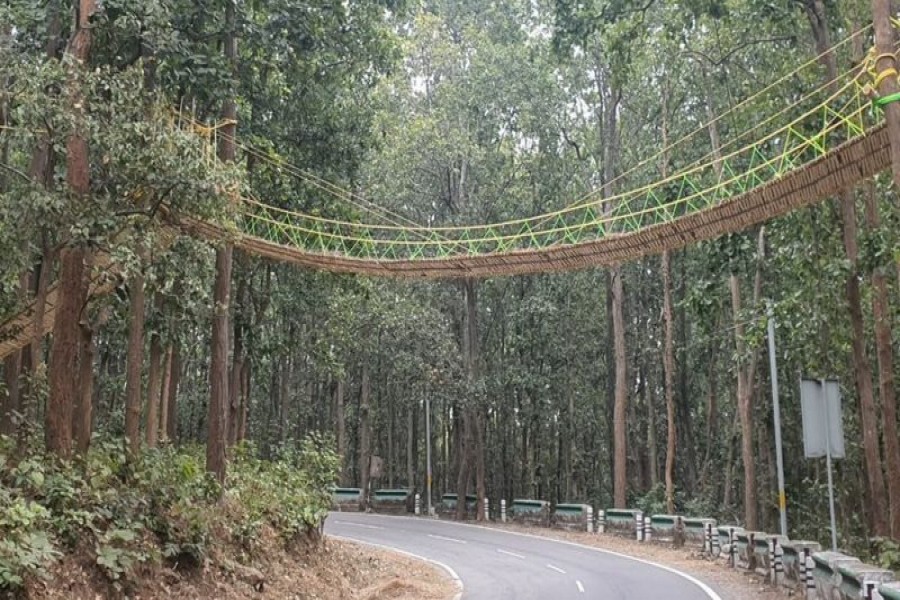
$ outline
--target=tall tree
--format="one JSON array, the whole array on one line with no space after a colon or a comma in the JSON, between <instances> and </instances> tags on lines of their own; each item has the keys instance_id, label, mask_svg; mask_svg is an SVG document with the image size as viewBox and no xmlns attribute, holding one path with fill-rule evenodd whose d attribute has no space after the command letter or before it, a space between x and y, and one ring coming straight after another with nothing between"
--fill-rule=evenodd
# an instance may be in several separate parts
<instances>
[{"instance_id":1,"label":"tall tree","mask_svg":"<svg viewBox=\"0 0 900 600\"><path fill-rule=\"evenodd\" d=\"M78 372L79 324L86 299L84 271L85 248L80 240L70 240L60 252L59 303L56 309L49 370L50 394L46 413L45 432L47 449L61 458L69 458L72 447L72 413L78 391L77 380L71 376ZM89 148L85 120L85 99L82 90L82 74L87 68L91 54L92 34L91 19L96 9L95 0L79 0L76 12L75 27L66 52L73 58L69 76L69 94L76 125L75 131L68 138L66 152L67 182L75 202L82 203L87 202L91 193Z\"/></svg>"},{"instance_id":2,"label":"tall tree","mask_svg":"<svg viewBox=\"0 0 900 600\"><path fill-rule=\"evenodd\" d=\"M210 396L208 406L208 433L206 467L220 482L224 482L226 474L227 411L229 404L228 381L228 366L229 348L228 331L233 250L233 244L226 242L216 249L216 270L213 300L214 312L211 341L210 376ZM235 140L237 120L237 105L233 90L225 99L222 112L223 124L219 148L219 159L227 164L235 161ZM237 29L235 0L228 0L226 4L223 39L223 51L226 62L232 71L237 72Z\"/></svg>"}]
</instances>

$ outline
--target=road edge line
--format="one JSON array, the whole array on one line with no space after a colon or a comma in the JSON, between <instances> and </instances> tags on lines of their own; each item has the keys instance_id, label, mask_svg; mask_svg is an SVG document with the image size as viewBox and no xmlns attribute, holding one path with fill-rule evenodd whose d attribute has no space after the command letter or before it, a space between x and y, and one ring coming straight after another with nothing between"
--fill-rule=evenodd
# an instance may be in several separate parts
<instances>
[{"instance_id":1,"label":"road edge line","mask_svg":"<svg viewBox=\"0 0 900 600\"><path fill-rule=\"evenodd\" d=\"M615 551L555 538L520 532L506 530L502 528L465 523L450 523L443 520L446 524L500 532L513 535L550 541L556 543L582 548L611 555L641 563L667 571L683 578L700 588L711 600L724 600L708 584L689 574L672 567L641 558ZM415 517L402 517L413 519Z\"/></svg>"},{"instance_id":2,"label":"road edge line","mask_svg":"<svg viewBox=\"0 0 900 600\"><path fill-rule=\"evenodd\" d=\"M450 526L475 528L523 537L538 539L585 549L610 555L634 561L669 572L683 578L696 586L712 600L724 600L721 596L707 584L696 577L672 567L641 558L615 551L545 536L507 530L502 528L468 523L453 522L437 519L400 515L390 515L378 514L379 517L385 517L415 521L425 520Z\"/></svg>"},{"instance_id":3,"label":"road edge line","mask_svg":"<svg viewBox=\"0 0 900 600\"><path fill-rule=\"evenodd\" d=\"M459 590L452 600L461 600L465 588L462 580L453 568L443 562L400 549L385 545L356 539L334 534L326 534L326 537L353 543L364 545L399 554L437 566L444 570Z\"/></svg>"}]
</instances>

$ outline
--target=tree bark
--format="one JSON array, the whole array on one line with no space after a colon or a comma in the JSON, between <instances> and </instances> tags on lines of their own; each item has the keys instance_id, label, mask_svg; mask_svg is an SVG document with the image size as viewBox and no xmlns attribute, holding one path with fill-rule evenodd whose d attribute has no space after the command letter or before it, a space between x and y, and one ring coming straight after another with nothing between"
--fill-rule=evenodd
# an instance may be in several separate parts
<instances>
[{"instance_id":1,"label":"tree bark","mask_svg":"<svg viewBox=\"0 0 900 600\"><path fill-rule=\"evenodd\" d=\"M132 276L129 288L130 304L130 320L127 351L126 384L125 429L126 444L130 455L135 456L139 452L141 444L140 427L142 403L141 392L144 334L145 303L144 277L141 264L138 271Z\"/></svg>"},{"instance_id":2,"label":"tree bark","mask_svg":"<svg viewBox=\"0 0 900 600\"><path fill-rule=\"evenodd\" d=\"M210 396L208 404L208 430L206 470L214 474L219 483L224 483L226 475L227 411L229 396L228 390L229 320L230 289L232 272L233 246L229 241L216 249L216 270L214 290L214 316L212 325L210 371ZM223 134L220 138L219 157L224 163L235 161L236 101L231 91L223 104ZM236 73L237 49L235 6L233 2L227 2L226 6L223 42L223 51L225 59L232 71Z\"/></svg>"},{"instance_id":3,"label":"tree bark","mask_svg":"<svg viewBox=\"0 0 900 600\"><path fill-rule=\"evenodd\" d=\"M177 425L177 399L181 368L180 346L177 339L172 341L171 354L171 364L167 397L167 406L165 427L167 438L172 442L177 441L178 436Z\"/></svg>"},{"instance_id":4,"label":"tree bark","mask_svg":"<svg viewBox=\"0 0 900 600\"><path fill-rule=\"evenodd\" d=\"M66 460L71 456L72 434L72 415L78 390L76 374L78 367L78 350L80 334L78 323L83 305L82 283L84 267L84 250L76 246L68 246L60 251L59 304L56 310L53 339L51 347L49 377L50 392L45 421L45 437L48 451Z\"/></svg>"},{"instance_id":5,"label":"tree bark","mask_svg":"<svg viewBox=\"0 0 900 600\"><path fill-rule=\"evenodd\" d=\"M68 245L60 252L59 303L55 315L49 376L50 392L45 423L46 449L61 458L68 458L71 454L72 430L72 412L78 390L75 377L80 333L78 325L86 291L83 285L85 249L77 243ZM96 8L95 0L79 0L77 21L67 49L73 60L68 86L76 127L67 142L67 182L76 202L86 200L91 192L88 142L84 125L84 98L80 88L80 71L86 68L90 57L92 38L91 18Z\"/></svg>"},{"instance_id":6,"label":"tree bark","mask_svg":"<svg viewBox=\"0 0 900 600\"><path fill-rule=\"evenodd\" d=\"M872 0L872 7L875 35L875 42L876 52L879 58L875 67L879 74L893 68L898 68L895 52L895 31L891 21L892 11L891 0ZM891 159L893 180L895 188L900 188L900 104L893 102L884 106L891 148ZM884 97L900 92L900 85L895 77L883 77L878 90L879 96Z\"/></svg>"},{"instance_id":7,"label":"tree bark","mask_svg":"<svg viewBox=\"0 0 900 600\"><path fill-rule=\"evenodd\" d=\"M859 407L862 430L867 482L871 507L871 519L875 535L884 536L888 535L887 502L879 440L879 433L874 395L872 369L867 353L857 261L858 255L856 214L854 193L850 192L842 193L840 203L844 246L851 270L846 283L846 294L851 325L852 359L854 377L859 400Z\"/></svg>"},{"instance_id":8,"label":"tree bark","mask_svg":"<svg viewBox=\"0 0 900 600\"><path fill-rule=\"evenodd\" d=\"M85 455L89 448L91 440L93 415L93 395L94 385L93 368L95 349L93 330L90 324L82 321L80 331L79 372L78 377L80 392L78 396L78 401L73 412L73 434L77 454Z\"/></svg>"},{"instance_id":9,"label":"tree bark","mask_svg":"<svg viewBox=\"0 0 900 600\"><path fill-rule=\"evenodd\" d=\"M611 268L612 283L612 308L614 340L615 366L614 445L614 508L626 508L627 502L627 426L628 392L625 335L624 308L624 291L622 279L622 272L620 267Z\"/></svg>"},{"instance_id":10,"label":"tree bark","mask_svg":"<svg viewBox=\"0 0 900 600\"><path fill-rule=\"evenodd\" d=\"M364 355L363 360L361 379L359 414L359 476L361 492L360 511L368 510L370 503L370 492L369 487L371 463L371 413L370 398L371 390L368 357Z\"/></svg>"},{"instance_id":11,"label":"tree bark","mask_svg":"<svg viewBox=\"0 0 900 600\"><path fill-rule=\"evenodd\" d=\"M675 399L675 378L674 325L671 289L671 273L670 256L668 252L664 252L662 256L664 334L664 383L666 402L667 424L667 445L665 471L666 501L668 514L674 514L675 509L674 500L674 474L677 432L676 428Z\"/></svg>"},{"instance_id":12,"label":"tree bark","mask_svg":"<svg viewBox=\"0 0 900 600\"><path fill-rule=\"evenodd\" d=\"M863 433L863 443L870 504L870 515L875 534L882 536L888 534L887 502L878 437L878 431L871 368L866 349L857 265L857 232L855 198L853 191L844 191L840 195L843 240L850 270L846 286L846 294L851 325L853 367ZM838 72L836 54L830 51L830 40L825 3L821 0L805 0L804 4L821 62L826 67L826 79L832 83L831 90L836 90ZM891 7L890 0L873 0L872 5L875 24L876 47L879 53L888 53L875 66L882 70L895 66L893 27L890 22ZM900 106L893 102L885 107L892 153L892 166L896 179L900 174ZM898 92L896 77L886 77L879 90L884 93Z\"/></svg>"},{"instance_id":13,"label":"tree bark","mask_svg":"<svg viewBox=\"0 0 900 600\"><path fill-rule=\"evenodd\" d=\"M168 421L169 399L170 388L172 373L172 355L173 347L171 342L166 349L164 355L161 394L159 406L160 408L159 413L158 426L160 441L165 442L169 440L167 425Z\"/></svg>"},{"instance_id":14,"label":"tree bark","mask_svg":"<svg viewBox=\"0 0 900 600\"><path fill-rule=\"evenodd\" d=\"M225 453L227 429L226 412L228 400L228 318L232 257L232 246L227 244L216 250L216 277L214 293L215 311L213 320L210 371L210 396L208 406L208 433L206 463L206 469L213 474L220 483L224 483L226 474L226 457Z\"/></svg>"},{"instance_id":15,"label":"tree bark","mask_svg":"<svg viewBox=\"0 0 900 600\"><path fill-rule=\"evenodd\" d=\"M347 443L345 409L345 386L343 378L336 382L334 396L335 408L335 420L337 451L340 457L341 461L339 476L342 485L347 485L349 481L347 447Z\"/></svg>"},{"instance_id":16,"label":"tree bark","mask_svg":"<svg viewBox=\"0 0 900 600\"><path fill-rule=\"evenodd\" d=\"M147 394L146 439L147 448L156 448L159 438L159 409L161 402L161 393L164 374L163 365L163 351L162 342L158 333L154 331L150 333L150 347Z\"/></svg>"},{"instance_id":17,"label":"tree bark","mask_svg":"<svg viewBox=\"0 0 900 600\"><path fill-rule=\"evenodd\" d=\"M250 356L246 356L241 366L241 376L240 381L241 389L238 426L237 442L239 443L246 439L248 425L250 405L250 390L252 362Z\"/></svg>"},{"instance_id":18,"label":"tree bark","mask_svg":"<svg viewBox=\"0 0 900 600\"><path fill-rule=\"evenodd\" d=\"M666 402L667 426L667 443L665 472L667 514L675 514L674 495L674 473L677 439L675 399L675 357L674 342L675 334L672 295L671 268L671 257L669 251L663 251L661 259L662 282L663 288L663 316L664 338L663 357L664 379L664 390ZM663 179L668 178L669 112L669 97L668 82L666 79L662 96L663 103L661 124L663 152L661 174ZM714 126L709 132L713 138L712 142L718 153L718 131Z\"/></svg>"},{"instance_id":19,"label":"tree bark","mask_svg":"<svg viewBox=\"0 0 900 600\"><path fill-rule=\"evenodd\" d=\"M889 515L890 519L889 528L891 537L895 540L900 540L900 439L898 435L894 369L892 320L887 278L885 271L887 265L877 266L872 275L873 298L872 296L877 360L879 375L879 389L881 397L885 460L887 468L887 483L890 506ZM866 185L866 219L868 228L873 231L877 231L882 227L874 183L870 181Z\"/></svg>"},{"instance_id":20,"label":"tree bark","mask_svg":"<svg viewBox=\"0 0 900 600\"><path fill-rule=\"evenodd\" d=\"M749 530L756 530L758 526L758 514L755 465L753 407L753 396L758 358L758 349L751 349L749 360L745 355L745 330L741 315L742 307L740 280L736 274L732 273L729 280L732 302L732 314L734 322L734 332L736 351L738 358L737 380L738 412L741 430L741 445L744 470L744 497L745 527ZM762 278L762 264L765 247L765 228L761 227L758 236L757 263L753 295L753 306L759 306L761 296Z\"/></svg>"},{"instance_id":21,"label":"tree bark","mask_svg":"<svg viewBox=\"0 0 900 600\"><path fill-rule=\"evenodd\" d=\"M407 486L414 490L418 490L417 472L418 458L418 403L412 403L409 408L407 423L407 446L406 450L407 458Z\"/></svg>"},{"instance_id":22,"label":"tree bark","mask_svg":"<svg viewBox=\"0 0 900 600\"><path fill-rule=\"evenodd\" d=\"M237 277L239 281L236 292L233 328L233 346L231 376L229 389L228 422L228 443L231 447L238 441L241 418L241 410L243 386L242 381L245 357L244 340L244 325L241 312L246 304L245 297L246 284L240 273ZM241 264L240 254L236 263Z\"/></svg>"}]
</instances>

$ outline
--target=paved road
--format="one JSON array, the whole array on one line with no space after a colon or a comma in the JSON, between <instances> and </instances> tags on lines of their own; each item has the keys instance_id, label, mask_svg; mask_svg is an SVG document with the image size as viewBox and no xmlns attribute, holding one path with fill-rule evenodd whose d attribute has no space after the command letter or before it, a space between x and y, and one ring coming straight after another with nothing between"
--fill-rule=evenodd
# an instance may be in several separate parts
<instances>
[{"instance_id":1,"label":"paved road","mask_svg":"<svg viewBox=\"0 0 900 600\"><path fill-rule=\"evenodd\" d=\"M447 565L458 574L464 586L463 598L470 600L662 600L721 600L717 595L690 578L654 565L576 545L499 530L421 518L332 512L326 521L325 530L327 534L397 549Z\"/></svg>"}]
</instances>

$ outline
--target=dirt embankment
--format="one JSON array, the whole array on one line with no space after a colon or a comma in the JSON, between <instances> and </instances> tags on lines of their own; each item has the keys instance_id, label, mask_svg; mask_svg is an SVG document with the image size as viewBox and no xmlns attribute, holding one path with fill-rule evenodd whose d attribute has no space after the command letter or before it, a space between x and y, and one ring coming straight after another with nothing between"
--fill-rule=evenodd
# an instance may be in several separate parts
<instances>
[{"instance_id":1,"label":"dirt embankment","mask_svg":"<svg viewBox=\"0 0 900 600\"><path fill-rule=\"evenodd\" d=\"M113 586L97 575L96 567L74 555L66 557L54 567L47 581L30 583L25 597L31 600L99 600L112 599L145 600L251 600L451 600L458 592L456 584L441 570L426 563L374 548L326 538L316 545L287 552L279 550L270 551L247 564L238 564L222 557L203 566L189 569L159 568L149 571L128 585Z\"/></svg>"}]
</instances>

